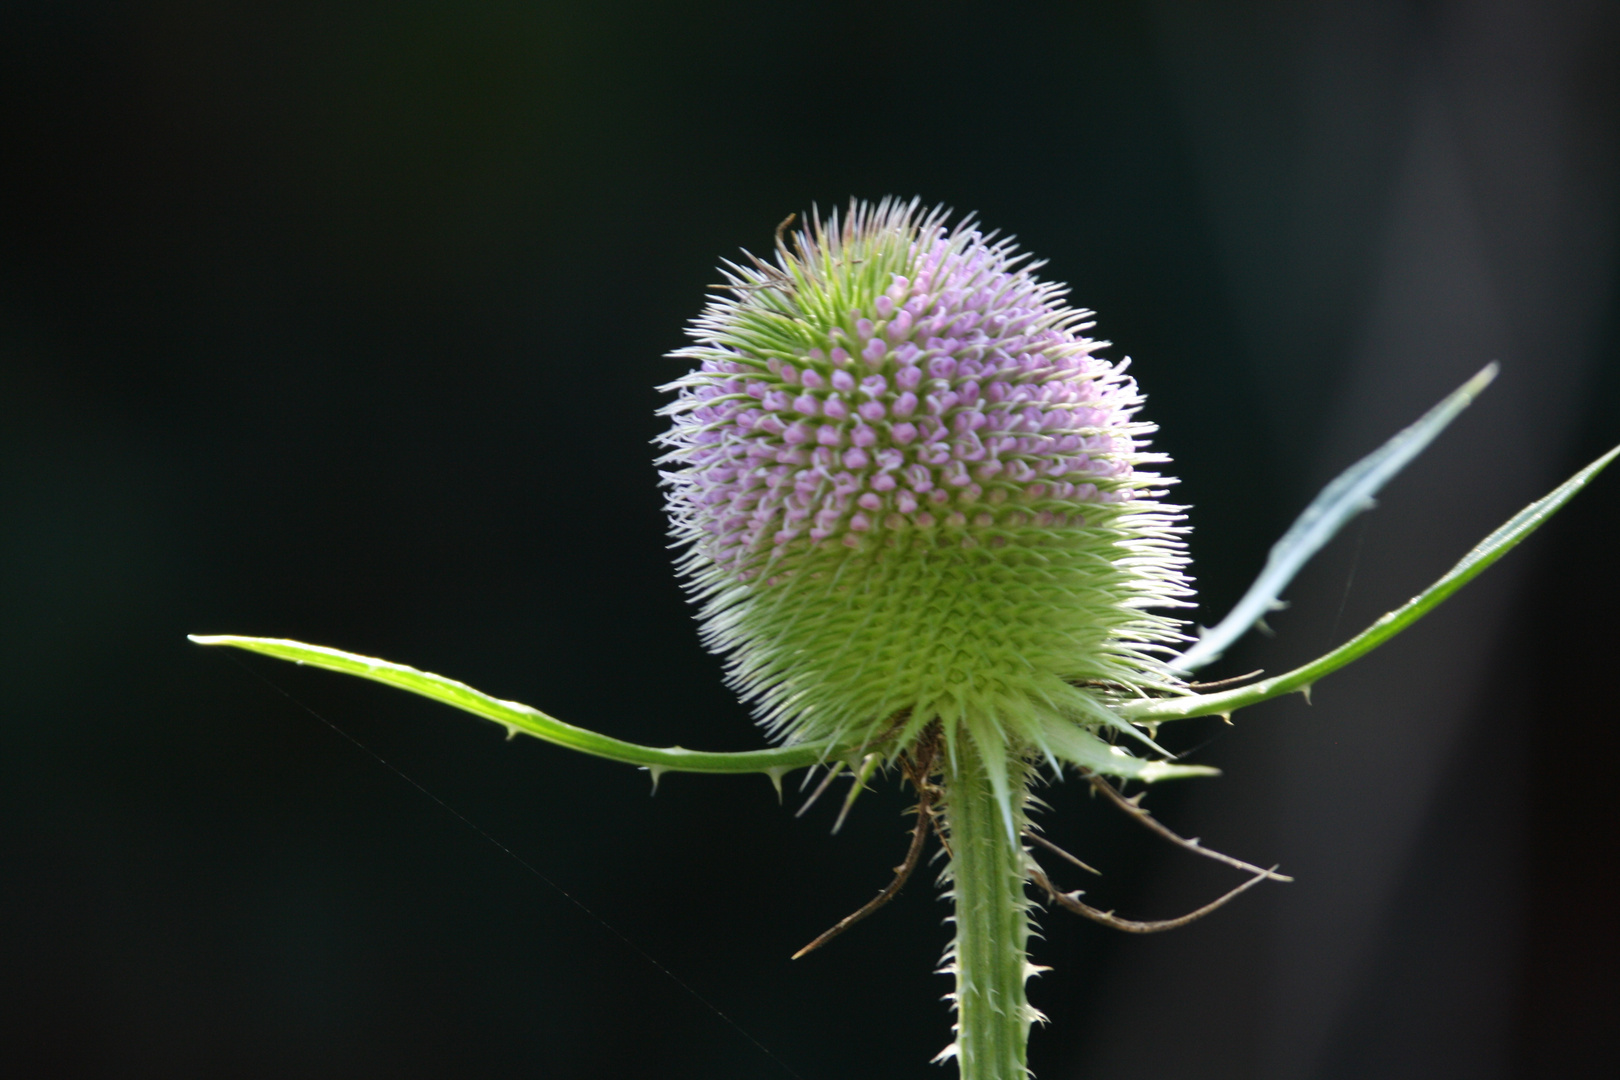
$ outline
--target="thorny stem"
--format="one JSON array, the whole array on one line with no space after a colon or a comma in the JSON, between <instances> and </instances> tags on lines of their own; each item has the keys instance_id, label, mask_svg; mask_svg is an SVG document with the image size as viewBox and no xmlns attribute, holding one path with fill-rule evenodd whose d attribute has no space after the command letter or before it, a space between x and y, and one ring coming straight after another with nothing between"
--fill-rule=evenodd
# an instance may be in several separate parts
<instances>
[{"instance_id":1,"label":"thorny stem","mask_svg":"<svg viewBox=\"0 0 1620 1080\"><path fill-rule=\"evenodd\" d=\"M1238 886L1219 898L1188 914L1168 920L1145 921L1129 920L1118 917L1111 911L1104 911L1087 905L1078 899L1080 892L1061 893L1040 868L1031 869L1031 880L1048 895L1051 900L1067 910L1091 920L1125 932L1141 934L1157 933L1185 926L1213 912L1269 877L1277 877L1272 871L1260 870L1246 882Z\"/></svg>"},{"instance_id":2,"label":"thorny stem","mask_svg":"<svg viewBox=\"0 0 1620 1080\"><path fill-rule=\"evenodd\" d=\"M1024 837L1083 870L1095 875L1101 876L1101 872L1052 842L1033 830L1025 830Z\"/></svg>"},{"instance_id":3,"label":"thorny stem","mask_svg":"<svg viewBox=\"0 0 1620 1080\"><path fill-rule=\"evenodd\" d=\"M984 762L969 738L957 741L955 759L944 768L945 816L953 854L946 873L952 883L955 935L942 970L955 975L956 1038L940 1057L956 1056L961 1080L1023 1080L1027 1076L1026 1051L1030 1024L1040 1016L1026 1003L1025 982L1034 970L1026 960L1029 904L1024 888L1030 865L1021 841L1010 836ZM1022 796L1027 778L1020 772L1014 779L1015 835L1024 833L1026 825Z\"/></svg>"},{"instance_id":4,"label":"thorny stem","mask_svg":"<svg viewBox=\"0 0 1620 1080\"><path fill-rule=\"evenodd\" d=\"M1142 793L1128 799L1105 778L1089 770L1081 770L1081 774L1094 788L1105 796L1117 807L1158 835L1189 851L1247 872L1281 882L1293 882L1293 877L1276 873L1276 867L1266 870L1202 845L1197 838L1185 839L1162 824L1140 805ZM1057 848L1059 853L1072 861L1079 861ZM1044 846L1050 842L1041 840Z\"/></svg>"},{"instance_id":5,"label":"thorny stem","mask_svg":"<svg viewBox=\"0 0 1620 1080\"><path fill-rule=\"evenodd\" d=\"M933 806L938 790L929 780L938 746L938 725L936 721L928 730L915 750L902 756L900 764L908 779L916 789L919 799L910 846L902 864L895 868L893 881L872 900L819 936L792 956L796 960L824 945L889 902L905 884L917 866L933 820Z\"/></svg>"}]
</instances>

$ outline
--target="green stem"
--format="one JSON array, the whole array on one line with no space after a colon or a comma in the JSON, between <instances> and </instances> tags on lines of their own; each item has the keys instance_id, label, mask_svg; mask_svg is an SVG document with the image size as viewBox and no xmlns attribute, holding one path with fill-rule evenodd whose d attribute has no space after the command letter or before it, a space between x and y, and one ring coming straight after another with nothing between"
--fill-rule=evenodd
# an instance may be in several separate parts
<instances>
[{"instance_id":1,"label":"green stem","mask_svg":"<svg viewBox=\"0 0 1620 1080\"><path fill-rule=\"evenodd\" d=\"M949 872L953 885L955 935L944 969L956 975L956 1039L945 1055L955 1052L962 1080L1023 1080L1027 1076L1026 1051L1029 1028L1037 1014L1027 1005L1024 985L1030 971L1026 958L1029 902L1025 895L1026 857L1021 841L1010 836L984 762L968 737L957 740L955 762L947 766L945 777L945 807L952 854ZM1024 777L1021 766L1013 777L1017 784L1014 811L1016 831L1022 834Z\"/></svg>"}]
</instances>

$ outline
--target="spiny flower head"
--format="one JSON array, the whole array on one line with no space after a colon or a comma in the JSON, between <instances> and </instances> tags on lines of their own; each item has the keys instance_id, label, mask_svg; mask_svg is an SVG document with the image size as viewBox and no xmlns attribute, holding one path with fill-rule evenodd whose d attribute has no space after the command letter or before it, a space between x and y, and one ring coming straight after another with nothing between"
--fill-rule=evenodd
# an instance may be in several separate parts
<instances>
[{"instance_id":1,"label":"spiny flower head","mask_svg":"<svg viewBox=\"0 0 1620 1080\"><path fill-rule=\"evenodd\" d=\"M1172 681L1154 655L1179 637L1175 622L1145 608L1178 605L1185 594L1177 508L1157 502L1167 481L1143 467L1167 460L1144 450L1152 426L1134 419L1141 400L1125 366L1097 356L1107 343L1086 338L1090 313L1065 304L1066 287L1035 277L1036 264L968 219L948 228L946 211L887 200L812 221L777 248L775 260L725 265L726 286L692 325L696 344L674 353L697 367L675 383L664 475L674 537L687 548L680 567L701 608L705 643L728 658L729 678L774 732L791 740L851 740L893 752L937 719L951 742L964 730L991 757L1038 751L1066 758L1085 728L1112 723L1106 696Z\"/></svg>"}]
</instances>

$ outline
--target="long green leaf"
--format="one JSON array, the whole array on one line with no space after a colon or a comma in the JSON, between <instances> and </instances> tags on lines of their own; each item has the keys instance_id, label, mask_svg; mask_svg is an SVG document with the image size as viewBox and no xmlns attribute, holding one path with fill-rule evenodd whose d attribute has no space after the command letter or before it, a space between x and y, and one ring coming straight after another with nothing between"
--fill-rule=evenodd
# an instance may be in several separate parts
<instances>
[{"instance_id":1,"label":"long green leaf","mask_svg":"<svg viewBox=\"0 0 1620 1080\"><path fill-rule=\"evenodd\" d=\"M1439 605L1548 520L1556 512L1620 454L1619 445L1571 477L1545 497L1526 507L1484 540L1424 592L1396 610L1386 613L1360 634L1315 661L1278 676L1225 692L1173 698L1133 701L1115 707L1115 711L1132 722L1149 723L1206 715L1223 714L1284 694L1309 688L1320 678L1352 662L1392 638Z\"/></svg>"},{"instance_id":2,"label":"long green leaf","mask_svg":"<svg viewBox=\"0 0 1620 1080\"><path fill-rule=\"evenodd\" d=\"M1494 361L1424 415L1376 450L1351 466L1321 491L1270 552L1261 574L1224 620L1214 628L1204 632L1193 646L1168 663L1177 671L1190 672L1217 659L1228 646L1243 635L1272 609L1281 593L1305 563L1351 519L1374 506L1373 496L1441 433L1494 379L1500 369Z\"/></svg>"},{"instance_id":3,"label":"long green leaf","mask_svg":"<svg viewBox=\"0 0 1620 1080\"><path fill-rule=\"evenodd\" d=\"M844 756L816 743L741 752L701 752L678 747L654 748L619 740L557 720L527 705L498 699L457 681L403 665L333 649L288 640L227 635L189 635L190 640L201 645L223 645L372 680L426 697L501 724L513 733L522 732L563 747L617 761L646 767L656 775L666 772L723 773L766 773L776 780L787 772Z\"/></svg>"}]
</instances>

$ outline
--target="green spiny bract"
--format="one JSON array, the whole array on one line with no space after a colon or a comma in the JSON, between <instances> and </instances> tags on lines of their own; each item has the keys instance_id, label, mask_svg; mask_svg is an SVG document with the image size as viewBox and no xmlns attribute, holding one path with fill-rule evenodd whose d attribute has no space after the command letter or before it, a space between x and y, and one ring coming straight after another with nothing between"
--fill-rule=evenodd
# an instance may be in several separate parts
<instances>
[{"instance_id":1,"label":"green spiny bract","mask_svg":"<svg viewBox=\"0 0 1620 1080\"><path fill-rule=\"evenodd\" d=\"M825 741L896 754L938 719L950 750L965 735L990 765L1004 811L1009 808L1006 761L1032 755L1144 780L1197 771L1131 757L1093 734L1107 726L1147 741L1108 710L1109 700L1177 684L1157 657L1180 638L1177 622L1147 609L1186 605L1179 507L1160 502L1167 479L1144 468L1167 460L1144 450L1153 427L1134 419L1141 400L1125 368L1095 355L1108 344L1085 337L1090 313L1064 304L1065 287L1036 278L1037 264L967 220L947 229L945 212L887 200L814 220L777 247L775 260L725 265L727 294L713 299L690 331L697 343L674 354L698 366L675 383L664 473L674 536L687 548L679 567L699 602L706 646L727 657L729 678L774 734L789 741Z\"/></svg>"}]
</instances>

